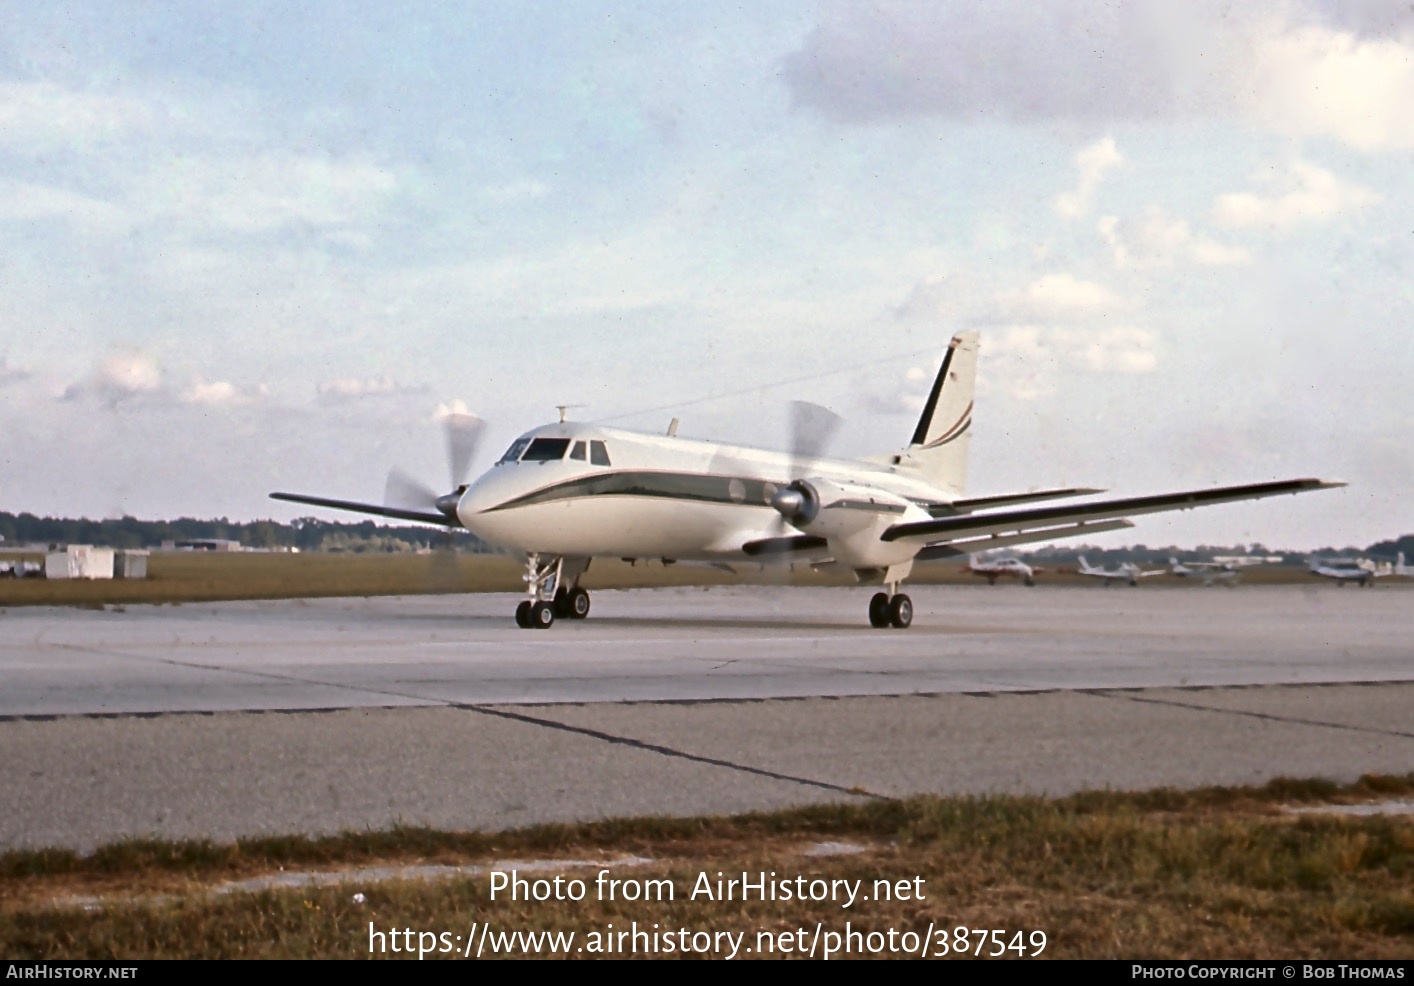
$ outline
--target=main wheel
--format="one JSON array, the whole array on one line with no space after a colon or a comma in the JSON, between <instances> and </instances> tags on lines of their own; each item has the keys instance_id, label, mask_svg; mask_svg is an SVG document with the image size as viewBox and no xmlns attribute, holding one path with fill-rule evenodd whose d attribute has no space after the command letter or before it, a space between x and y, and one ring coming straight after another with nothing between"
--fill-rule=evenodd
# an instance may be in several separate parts
<instances>
[{"instance_id":1,"label":"main wheel","mask_svg":"<svg viewBox=\"0 0 1414 986\"><path fill-rule=\"evenodd\" d=\"M541 601L534 604L530 612L530 624L533 629L546 629L554 624L555 616L553 604Z\"/></svg>"},{"instance_id":2,"label":"main wheel","mask_svg":"<svg viewBox=\"0 0 1414 986\"><path fill-rule=\"evenodd\" d=\"M532 603L528 600L523 600L518 605L515 612L515 620L518 627L526 629L531 627L531 615Z\"/></svg>"},{"instance_id":3,"label":"main wheel","mask_svg":"<svg viewBox=\"0 0 1414 986\"><path fill-rule=\"evenodd\" d=\"M883 628L888 626L890 621L890 604L889 596L883 592L878 592L871 598L868 611L870 624L875 628Z\"/></svg>"},{"instance_id":4,"label":"main wheel","mask_svg":"<svg viewBox=\"0 0 1414 986\"><path fill-rule=\"evenodd\" d=\"M552 603L554 615L558 618L567 618L571 616L569 599L570 595L570 591L562 587L556 589Z\"/></svg>"},{"instance_id":5,"label":"main wheel","mask_svg":"<svg viewBox=\"0 0 1414 986\"><path fill-rule=\"evenodd\" d=\"M590 596L586 589L577 587L569 592L567 603L568 616L573 619L582 620L588 616L590 609Z\"/></svg>"},{"instance_id":6,"label":"main wheel","mask_svg":"<svg viewBox=\"0 0 1414 986\"><path fill-rule=\"evenodd\" d=\"M901 593L894 596L889 605L889 612L890 622L894 628L904 629L910 627L913 617L913 608L911 600L908 595Z\"/></svg>"},{"instance_id":7,"label":"main wheel","mask_svg":"<svg viewBox=\"0 0 1414 986\"><path fill-rule=\"evenodd\" d=\"M1024 585L1028 587L1034 587L1036 584L1034 577L1026 576L1024 579Z\"/></svg>"}]
</instances>

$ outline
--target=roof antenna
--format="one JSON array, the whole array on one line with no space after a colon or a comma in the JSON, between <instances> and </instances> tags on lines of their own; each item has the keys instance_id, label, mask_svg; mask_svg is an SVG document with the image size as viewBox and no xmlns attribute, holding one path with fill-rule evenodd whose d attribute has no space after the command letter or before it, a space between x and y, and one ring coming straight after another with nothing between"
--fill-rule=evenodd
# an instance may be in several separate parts
<instances>
[{"instance_id":1,"label":"roof antenna","mask_svg":"<svg viewBox=\"0 0 1414 986\"><path fill-rule=\"evenodd\" d=\"M586 405L582 403L569 403L571 404L556 405L559 415L559 423L567 423L567 410L585 407Z\"/></svg>"},{"instance_id":2,"label":"roof antenna","mask_svg":"<svg viewBox=\"0 0 1414 986\"><path fill-rule=\"evenodd\" d=\"M679 419L677 417L673 417L667 430L667 437L676 437L679 423Z\"/></svg>"}]
</instances>

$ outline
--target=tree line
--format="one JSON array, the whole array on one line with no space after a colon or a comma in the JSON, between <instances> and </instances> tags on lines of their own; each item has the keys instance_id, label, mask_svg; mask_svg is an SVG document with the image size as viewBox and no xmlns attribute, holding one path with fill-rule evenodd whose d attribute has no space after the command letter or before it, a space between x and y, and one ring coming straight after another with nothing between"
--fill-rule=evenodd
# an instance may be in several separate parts
<instances>
[{"instance_id":1,"label":"tree line","mask_svg":"<svg viewBox=\"0 0 1414 986\"><path fill-rule=\"evenodd\" d=\"M207 520L191 518L161 521L146 521L127 516L102 520L40 517L32 514L0 512L0 533L5 547L32 544L89 544L126 549L155 548L168 541L220 539L238 542L244 547L261 549L294 548L307 552L333 546L403 542L414 548L435 548L447 544L449 539L462 551L486 550L484 543L465 531L445 531L428 527L379 525L370 519L350 524L307 517L285 523L269 520L242 522L220 518Z\"/></svg>"}]
</instances>

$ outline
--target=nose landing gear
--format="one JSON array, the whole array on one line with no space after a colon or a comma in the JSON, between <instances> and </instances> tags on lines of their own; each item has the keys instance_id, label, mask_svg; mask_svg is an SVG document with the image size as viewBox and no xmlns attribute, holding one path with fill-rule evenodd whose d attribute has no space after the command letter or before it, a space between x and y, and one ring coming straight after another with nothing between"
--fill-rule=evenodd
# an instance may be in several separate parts
<instances>
[{"instance_id":1,"label":"nose landing gear","mask_svg":"<svg viewBox=\"0 0 1414 986\"><path fill-rule=\"evenodd\" d=\"M588 592L576 584L588 567L590 559L554 557L542 562L538 553L532 553L527 556L525 580L528 598L519 603L515 612L516 625L524 629L547 629L559 618L582 620L588 616L590 609L590 597Z\"/></svg>"}]
</instances>

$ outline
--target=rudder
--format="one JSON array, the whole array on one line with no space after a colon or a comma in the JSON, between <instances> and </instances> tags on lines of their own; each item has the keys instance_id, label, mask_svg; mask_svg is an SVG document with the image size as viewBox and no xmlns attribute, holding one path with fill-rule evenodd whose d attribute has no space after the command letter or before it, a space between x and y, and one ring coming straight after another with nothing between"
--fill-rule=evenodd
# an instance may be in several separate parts
<instances>
[{"instance_id":1,"label":"rudder","mask_svg":"<svg viewBox=\"0 0 1414 986\"><path fill-rule=\"evenodd\" d=\"M914 469L929 483L958 495L965 491L974 397L979 333L970 330L955 335L952 339L914 431L909 447L894 457L895 466Z\"/></svg>"}]
</instances>

